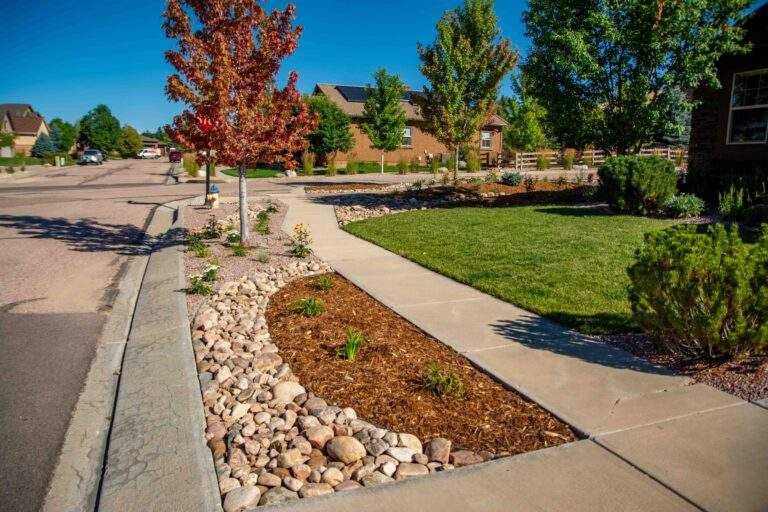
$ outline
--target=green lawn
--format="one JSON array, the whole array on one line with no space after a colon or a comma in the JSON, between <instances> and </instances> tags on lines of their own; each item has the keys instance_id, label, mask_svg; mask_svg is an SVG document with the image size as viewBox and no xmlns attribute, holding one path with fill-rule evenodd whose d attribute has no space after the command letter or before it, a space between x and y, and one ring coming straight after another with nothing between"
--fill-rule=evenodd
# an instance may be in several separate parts
<instances>
[{"instance_id":1,"label":"green lawn","mask_svg":"<svg viewBox=\"0 0 768 512\"><path fill-rule=\"evenodd\" d=\"M275 176L282 175L281 171L273 169L259 168L254 169L246 169L246 178L274 178ZM237 177L239 174L237 169L233 168L220 171L229 176ZM204 176L204 169L200 171Z\"/></svg>"},{"instance_id":2,"label":"green lawn","mask_svg":"<svg viewBox=\"0 0 768 512\"><path fill-rule=\"evenodd\" d=\"M528 207L435 209L380 217L349 224L344 229L353 234L377 244L431 269L524 308L586 333L615 333L635 330L627 297L628 278L625 270L632 263L634 252L642 243L644 233L672 225L671 221L621 215L610 215L587 209L565 206L532 206Z\"/></svg>"},{"instance_id":3,"label":"green lawn","mask_svg":"<svg viewBox=\"0 0 768 512\"><path fill-rule=\"evenodd\" d=\"M37 165L41 165L44 161L42 159L30 157L23 157L16 156L12 157L0 157L0 165L5 166Z\"/></svg>"}]
</instances>

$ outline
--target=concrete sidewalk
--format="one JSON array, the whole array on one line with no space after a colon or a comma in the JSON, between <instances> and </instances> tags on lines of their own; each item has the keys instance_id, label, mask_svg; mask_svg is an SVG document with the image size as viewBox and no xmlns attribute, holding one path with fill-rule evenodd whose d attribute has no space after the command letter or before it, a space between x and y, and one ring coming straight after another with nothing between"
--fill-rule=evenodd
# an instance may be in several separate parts
<instances>
[{"instance_id":1,"label":"concrete sidewalk","mask_svg":"<svg viewBox=\"0 0 768 512\"><path fill-rule=\"evenodd\" d=\"M627 479L639 490L637 478L651 478L645 483L661 496L677 495L700 509L711 511L768 510L768 411L702 384L690 385L689 379L675 376L628 353L597 342L540 317L451 280L340 230L332 208L297 193L279 197L290 206L285 223L286 231L299 221L309 225L315 241L314 251L340 273L396 312L459 352L511 388L532 399L591 439L583 457L565 457L553 466L558 471L541 473L541 484L515 489L545 510L685 510L679 504L671 508L647 503L626 493ZM558 506L547 506L540 494L552 492L550 478L584 471L586 463L605 464L609 458L626 472L610 471L590 475L606 486L572 483L563 491ZM384 490L347 499L366 509L379 510L381 502L411 510L420 509L424 498L398 494L390 499L379 496ZM444 510L506 510L507 501L497 502L497 509L482 500L472 505L448 499ZM505 465L491 465L482 480L506 486L512 483ZM468 478L460 470L443 478L456 481L446 486L448 496ZM411 485L425 487L428 497L440 490L427 481ZM328 509L345 510L337 500ZM496 497L506 501L507 489ZM643 500L654 494L642 492ZM576 499L585 492L589 499ZM613 489L606 495L601 489Z\"/></svg>"}]
</instances>

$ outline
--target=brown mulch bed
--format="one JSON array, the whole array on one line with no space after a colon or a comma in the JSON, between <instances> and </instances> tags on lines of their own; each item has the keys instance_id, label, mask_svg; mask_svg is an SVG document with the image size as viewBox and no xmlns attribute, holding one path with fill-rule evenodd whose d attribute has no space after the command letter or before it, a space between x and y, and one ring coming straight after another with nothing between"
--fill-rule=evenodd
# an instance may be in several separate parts
<instances>
[{"instance_id":1,"label":"brown mulch bed","mask_svg":"<svg viewBox=\"0 0 768 512\"><path fill-rule=\"evenodd\" d=\"M450 438L456 447L498 455L515 454L558 445L576 439L569 427L535 404L510 391L477 369L466 359L413 325L340 276L333 274L333 288L327 291L318 291L313 286L316 278L303 279L289 284L270 299L267 315L270 332L283 357L308 390L343 407L353 407L361 417L396 432L409 432L425 440L436 437ZM419 378L433 361L443 369L450 369L463 380L466 395L462 399L441 398L422 388ZM368 338L355 362L348 362L336 356L336 350L343 342L348 326L363 332ZM308 318L289 312L289 306L297 300L309 297L321 298L325 305L325 312L318 317Z\"/></svg>"},{"instance_id":2,"label":"brown mulch bed","mask_svg":"<svg viewBox=\"0 0 768 512\"><path fill-rule=\"evenodd\" d=\"M382 190L392 186L392 184L364 183L341 183L335 184L309 186L305 187L305 193L317 193L340 192L351 191L374 190Z\"/></svg>"},{"instance_id":3,"label":"brown mulch bed","mask_svg":"<svg viewBox=\"0 0 768 512\"><path fill-rule=\"evenodd\" d=\"M768 398L768 359L765 355L746 357L738 359L702 360L689 360L665 351L646 336L641 334L602 336L601 340L660 366L667 367L682 375L689 376L696 382L704 383L745 400L759 400Z\"/></svg>"}]
</instances>

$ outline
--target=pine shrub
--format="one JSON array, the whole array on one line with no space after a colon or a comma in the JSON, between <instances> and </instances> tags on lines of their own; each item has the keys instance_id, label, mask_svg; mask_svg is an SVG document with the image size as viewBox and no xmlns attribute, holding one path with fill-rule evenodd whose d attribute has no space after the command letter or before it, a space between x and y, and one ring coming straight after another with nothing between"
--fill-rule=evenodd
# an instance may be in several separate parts
<instances>
[{"instance_id":1,"label":"pine shrub","mask_svg":"<svg viewBox=\"0 0 768 512\"><path fill-rule=\"evenodd\" d=\"M619 156L608 158L598 171L602 187L602 192L610 205L622 211L642 214L659 211L676 192L677 176L673 162L654 156Z\"/></svg>"},{"instance_id":2,"label":"pine shrub","mask_svg":"<svg viewBox=\"0 0 768 512\"><path fill-rule=\"evenodd\" d=\"M627 270L631 281L630 300L635 321L671 352L694 358L702 357L733 356L761 352L768 344L768 227L764 227L762 236L756 245L744 244L736 226L727 231L722 225L709 226L706 232L700 232L696 226L679 225L668 229L647 234L642 248L637 251L634 264Z\"/></svg>"}]
</instances>

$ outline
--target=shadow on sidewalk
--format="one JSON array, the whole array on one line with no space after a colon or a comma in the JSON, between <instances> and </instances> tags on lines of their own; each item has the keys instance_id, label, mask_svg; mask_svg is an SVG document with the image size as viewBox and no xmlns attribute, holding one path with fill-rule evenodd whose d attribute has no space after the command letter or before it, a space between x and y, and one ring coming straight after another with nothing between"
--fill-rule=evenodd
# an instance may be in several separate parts
<instances>
[{"instance_id":1,"label":"shadow on sidewalk","mask_svg":"<svg viewBox=\"0 0 768 512\"><path fill-rule=\"evenodd\" d=\"M156 239L147 236L142 229L130 224L118 224L104 223L88 219L82 219L74 222L63 218L49 218L37 216L22 216L0 215L0 227L14 229L18 234L39 239L52 239L65 242L72 250L83 252L112 252L116 254L129 256L146 255L157 249L183 244L184 230L180 228L172 229Z\"/></svg>"},{"instance_id":2,"label":"shadow on sidewalk","mask_svg":"<svg viewBox=\"0 0 768 512\"><path fill-rule=\"evenodd\" d=\"M664 375L673 375L671 371L654 365L618 348L597 341L589 336L572 331L540 317L534 317L515 320L504 320L491 325L496 333L510 340L521 344L528 348L547 351L560 355L579 359L589 363L615 368Z\"/></svg>"}]
</instances>

